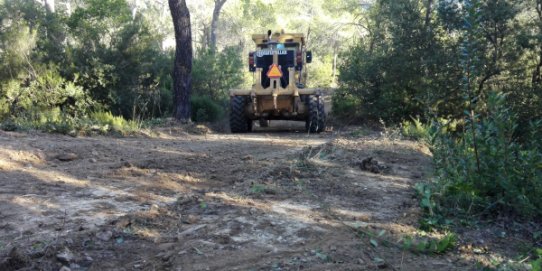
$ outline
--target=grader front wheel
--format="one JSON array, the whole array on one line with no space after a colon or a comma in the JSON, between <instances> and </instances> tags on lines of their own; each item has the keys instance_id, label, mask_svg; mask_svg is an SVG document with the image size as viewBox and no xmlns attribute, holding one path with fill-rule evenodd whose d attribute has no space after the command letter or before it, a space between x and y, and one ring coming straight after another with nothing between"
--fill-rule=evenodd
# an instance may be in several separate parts
<instances>
[{"instance_id":1,"label":"grader front wheel","mask_svg":"<svg viewBox=\"0 0 542 271\"><path fill-rule=\"evenodd\" d=\"M248 118L245 112L245 107L247 103L247 100L245 96L233 96L230 101L231 110L230 113L230 129L232 133L244 133L251 132L252 130L253 121Z\"/></svg>"},{"instance_id":2,"label":"grader front wheel","mask_svg":"<svg viewBox=\"0 0 542 271\"><path fill-rule=\"evenodd\" d=\"M306 130L311 133L319 133L325 131L325 117L326 119L323 100L319 96L313 95L309 95L306 100L306 104L308 109L308 115L306 121Z\"/></svg>"}]
</instances>

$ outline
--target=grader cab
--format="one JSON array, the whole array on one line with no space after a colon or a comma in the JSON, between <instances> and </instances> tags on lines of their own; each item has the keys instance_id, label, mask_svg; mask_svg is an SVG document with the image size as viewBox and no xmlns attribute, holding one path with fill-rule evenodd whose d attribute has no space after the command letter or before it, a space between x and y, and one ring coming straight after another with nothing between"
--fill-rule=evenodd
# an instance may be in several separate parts
<instances>
[{"instance_id":1,"label":"grader cab","mask_svg":"<svg viewBox=\"0 0 542 271\"><path fill-rule=\"evenodd\" d=\"M312 53L305 48L305 39L303 34L293 33L273 33L269 30L267 34L256 34L251 37L256 45L256 50L249 53L249 70L253 75L254 80L251 90L230 90L231 101L230 123L231 133L242 133L251 132L253 127L253 121L258 120L261 127L268 127L270 120L286 120L305 121L307 132L318 133L324 131L326 118L321 91L317 89L311 89L305 88L307 77L306 64L312 62Z\"/></svg>"}]
</instances>

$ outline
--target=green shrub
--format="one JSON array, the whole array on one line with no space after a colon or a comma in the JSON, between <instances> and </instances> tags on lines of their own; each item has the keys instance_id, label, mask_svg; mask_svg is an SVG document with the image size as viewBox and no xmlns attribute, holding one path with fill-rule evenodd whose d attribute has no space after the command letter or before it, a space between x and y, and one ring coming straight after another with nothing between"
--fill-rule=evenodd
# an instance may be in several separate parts
<instances>
[{"instance_id":1,"label":"green shrub","mask_svg":"<svg viewBox=\"0 0 542 271\"><path fill-rule=\"evenodd\" d=\"M115 116L110 112L99 111L93 112L90 116L90 121L93 125L97 125L102 131L106 132L111 131L120 133L124 135L134 133L140 130L140 125L137 121L131 120L126 120L121 116Z\"/></svg>"},{"instance_id":2,"label":"green shrub","mask_svg":"<svg viewBox=\"0 0 542 271\"><path fill-rule=\"evenodd\" d=\"M218 120L224 115L224 111L219 104L215 102L210 98L206 96L191 96L191 111L192 109L191 115L192 121L197 122L213 122Z\"/></svg>"},{"instance_id":3,"label":"green shrub","mask_svg":"<svg viewBox=\"0 0 542 271\"><path fill-rule=\"evenodd\" d=\"M208 50L204 50L195 56L192 75L193 89L197 90L196 96L206 96L215 101L228 100L228 90L235 88L242 84L244 79L243 75L244 71L244 67L239 48L235 47L226 47L222 52L215 52Z\"/></svg>"},{"instance_id":4,"label":"green shrub","mask_svg":"<svg viewBox=\"0 0 542 271\"><path fill-rule=\"evenodd\" d=\"M531 261L530 266L531 264L532 271L541 271L542 269L542 249L536 249L536 256L535 260Z\"/></svg>"},{"instance_id":5,"label":"green shrub","mask_svg":"<svg viewBox=\"0 0 542 271\"><path fill-rule=\"evenodd\" d=\"M501 212L512 212L527 217L542 216L542 157L542 146L541 121L532 123L528 134L523 136L521 142L515 135L517 124L517 117L506 107L506 95L494 93L489 93L486 116L476 116L475 123L467 122L462 137L453 137L448 133L442 132L444 128L439 124L433 126L430 132L430 140L436 171L434 180L431 185L432 197L443 212L472 214L474 213L495 214Z\"/></svg>"},{"instance_id":6,"label":"green shrub","mask_svg":"<svg viewBox=\"0 0 542 271\"><path fill-rule=\"evenodd\" d=\"M332 100L333 115L340 120L349 121L353 119L358 119L362 117L362 103L361 99L339 88L333 95Z\"/></svg>"},{"instance_id":7,"label":"green shrub","mask_svg":"<svg viewBox=\"0 0 542 271\"><path fill-rule=\"evenodd\" d=\"M428 125L423 124L419 118L412 118L411 117L412 121L403 121L401 124L401 131L403 135L404 136L411 139L419 140L426 139L428 136Z\"/></svg>"}]
</instances>

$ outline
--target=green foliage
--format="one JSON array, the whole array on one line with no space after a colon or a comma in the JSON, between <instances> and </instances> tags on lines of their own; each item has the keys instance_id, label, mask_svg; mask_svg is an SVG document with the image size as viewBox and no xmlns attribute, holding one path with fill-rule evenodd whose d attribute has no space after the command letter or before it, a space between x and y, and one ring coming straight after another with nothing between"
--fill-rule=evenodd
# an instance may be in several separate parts
<instances>
[{"instance_id":1,"label":"green foliage","mask_svg":"<svg viewBox=\"0 0 542 271\"><path fill-rule=\"evenodd\" d=\"M126 120L121 116L115 116L108 112L94 112L87 116L77 118L66 114L55 108L56 109L42 111L39 117L35 119L20 117L16 117L10 118L0 123L0 129L9 131L22 130L20 131L33 130L38 130L46 132L65 134L75 136L79 134L90 134L95 133L104 134L131 135L140 131L141 126L138 122L131 120Z\"/></svg>"},{"instance_id":2,"label":"green foliage","mask_svg":"<svg viewBox=\"0 0 542 271\"><path fill-rule=\"evenodd\" d=\"M128 4L123 0L107 1L93 0L78 8L67 19L67 24L75 42L70 46L67 60L69 64L64 72L91 93L92 97L99 102L105 105L115 114L119 114L132 119L159 116L171 110L161 107L161 96L164 88L169 88L168 79L171 67L171 60L170 55L162 51L159 41L163 38L155 33L151 32L150 22L142 17L132 18Z\"/></svg>"},{"instance_id":3,"label":"green foliage","mask_svg":"<svg viewBox=\"0 0 542 271\"><path fill-rule=\"evenodd\" d=\"M95 102L86 94L82 88L68 81L61 77L54 66L47 67L37 67L33 71L33 80L27 80L28 84L22 84L17 80L9 80L1 85L0 94L0 120L8 118L20 118L30 121L36 121L43 123L44 119L53 120L58 120L59 116L63 115L74 118L83 117L95 106Z\"/></svg>"},{"instance_id":4,"label":"green foliage","mask_svg":"<svg viewBox=\"0 0 542 271\"><path fill-rule=\"evenodd\" d=\"M198 96L206 96L217 102L221 103L228 99L228 91L233 88L238 87L243 81L243 65L240 54L240 48L234 47L227 47L221 52L216 53L209 50L201 53L194 59L193 72L193 84L194 94Z\"/></svg>"},{"instance_id":5,"label":"green foliage","mask_svg":"<svg viewBox=\"0 0 542 271\"><path fill-rule=\"evenodd\" d=\"M349 120L360 118L363 114L362 106L362 102L360 98L345 91L342 89L338 89L334 94L332 98L333 115L340 119Z\"/></svg>"},{"instance_id":6,"label":"green foliage","mask_svg":"<svg viewBox=\"0 0 542 271\"><path fill-rule=\"evenodd\" d=\"M399 123L417 115L423 120L437 118L462 119L462 113L472 101L476 102L476 110L483 114L490 89L513 93L509 98L511 109L520 115L520 125L517 129L524 131L528 123L540 119L542 112L539 108L542 104L540 66L537 61L542 40L542 18L535 15L536 3L532 1L518 3L509 0L499 1L438 1L433 4L434 9L427 9L425 2L409 0L389 1L378 0L360 12L358 23L363 27L363 34L354 47L342 54L339 66L339 81L340 91L336 92L334 103L338 117L350 120L354 115L356 120L383 120L387 123ZM347 108L341 108L342 103Z\"/></svg>"},{"instance_id":7,"label":"green foliage","mask_svg":"<svg viewBox=\"0 0 542 271\"><path fill-rule=\"evenodd\" d=\"M386 236L386 231L382 230L377 233L370 231L357 228L358 233L361 238L367 237L371 246L376 248L381 244L387 246L395 246L403 250L410 251L415 253L430 254L442 254L454 248L457 242L457 236L452 233L447 233L440 238L432 238L420 236L404 236L397 242L389 240Z\"/></svg>"},{"instance_id":8,"label":"green foliage","mask_svg":"<svg viewBox=\"0 0 542 271\"><path fill-rule=\"evenodd\" d=\"M54 111L59 107L64 120L71 119L82 120L87 118L91 109L111 111L115 115L121 115L129 119L140 119L161 116L170 113L172 107L170 74L172 54L162 49L161 41L165 38L158 32L153 30L152 22L145 16L132 16L131 10L125 0L104 1L100 0L85 1L74 5L75 9L68 13L62 8L53 13L46 12L44 7L36 1L15 0L0 3L1 30L0 35L0 115L0 121L5 121L9 118L34 126L42 126L43 120L38 120L37 115L43 112Z\"/></svg>"},{"instance_id":9,"label":"green foliage","mask_svg":"<svg viewBox=\"0 0 542 271\"><path fill-rule=\"evenodd\" d=\"M224 115L224 111L222 107L207 96L192 96L191 99L192 121L197 122L214 122L220 120Z\"/></svg>"},{"instance_id":10,"label":"green foliage","mask_svg":"<svg viewBox=\"0 0 542 271\"><path fill-rule=\"evenodd\" d=\"M536 249L536 256L535 260L530 263L531 265L532 271L541 271L542 269L542 249Z\"/></svg>"},{"instance_id":11,"label":"green foliage","mask_svg":"<svg viewBox=\"0 0 542 271\"><path fill-rule=\"evenodd\" d=\"M401 131L403 135L404 136L408 138L418 140L427 139L429 135L429 129L428 125L423 124L419 118L410 118L413 120L409 121L403 121L401 124Z\"/></svg>"},{"instance_id":12,"label":"green foliage","mask_svg":"<svg viewBox=\"0 0 542 271\"><path fill-rule=\"evenodd\" d=\"M457 236L453 233L449 233L440 238L436 238L416 239L409 236L402 238L402 245L403 249L412 251L417 253L432 254L442 254L454 248L456 244L457 240Z\"/></svg>"},{"instance_id":13,"label":"green foliage","mask_svg":"<svg viewBox=\"0 0 542 271\"><path fill-rule=\"evenodd\" d=\"M418 1L400 0L402 1L377 1L367 12L367 26L370 30L370 34L342 56L343 61L339 66L340 73L339 78L340 85L343 90L341 95L348 94L353 95L357 103L362 105L357 114L364 119L377 120L382 119L386 122L397 122L409 116L423 115L426 110L424 106L429 100L438 98L438 96L447 94L450 88L440 88L449 80L453 78L455 73L448 71L447 76L440 76L444 71L437 61L448 61L452 54L444 52L442 48L434 45L432 36L427 31L427 26L423 24L423 8ZM432 75L443 80L433 82L423 77L427 69L432 70ZM437 55L442 59L435 59L429 55Z\"/></svg>"},{"instance_id":14,"label":"green foliage","mask_svg":"<svg viewBox=\"0 0 542 271\"><path fill-rule=\"evenodd\" d=\"M133 120L126 120L121 116L115 116L110 112L105 112L99 111L97 112L93 112L90 116L89 122L93 125L98 125L99 129L104 132L108 132L110 131L120 133L124 135L134 133L140 130L140 124Z\"/></svg>"},{"instance_id":15,"label":"green foliage","mask_svg":"<svg viewBox=\"0 0 542 271\"><path fill-rule=\"evenodd\" d=\"M440 132L438 127L432 131L431 147L433 152L436 170L436 176L431 188L434 194L433 200L442 207L441 211L454 213L461 212L469 214L477 213L494 214L498 212L513 212L527 217L538 216L542 215L542 155L541 122L532 123L528 134L523 136L521 141L515 134L517 123L517 117L506 105L507 95L491 92L488 97L487 116L477 116L475 123L468 123L462 136L458 138Z\"/></svg>"}]
</instances>

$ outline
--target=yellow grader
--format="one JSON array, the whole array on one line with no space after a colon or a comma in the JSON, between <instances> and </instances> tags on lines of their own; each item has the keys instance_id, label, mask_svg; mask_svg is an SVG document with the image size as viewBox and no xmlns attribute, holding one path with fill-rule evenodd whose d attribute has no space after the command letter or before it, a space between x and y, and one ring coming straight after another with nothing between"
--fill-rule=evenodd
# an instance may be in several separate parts
<instances>
[{"instance_id":1,"label":"yellow grader","mask_svg":"<svg viewBox=\"0 0 542 271\"><path fill-rule=\"evenodd\" d=\"M230 90L230 127L232 133L244 133L251 132L253 127L253 121L258 120L261 127L268 127L270 120L288 120L305 121L306 130L311 133L318 133L325 130L326 117L322 95L320 89L311 89L305 88L307 76L306 64L312 62L312 53L306 50L304 34L295 33L273 33L269 30L267 34L256 34L251 37L256 45L256 51L249 52L249 71L253 74L254 82L250 90Z\"/></svg>"}]
</instances>

